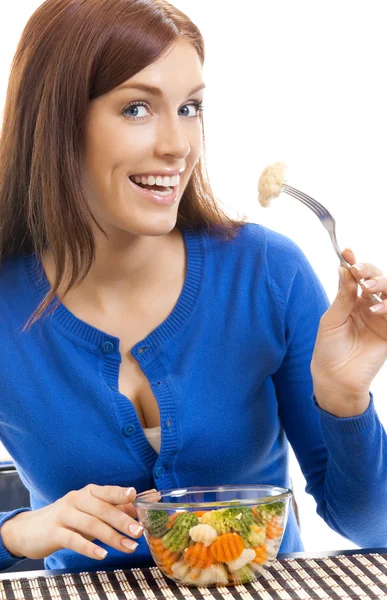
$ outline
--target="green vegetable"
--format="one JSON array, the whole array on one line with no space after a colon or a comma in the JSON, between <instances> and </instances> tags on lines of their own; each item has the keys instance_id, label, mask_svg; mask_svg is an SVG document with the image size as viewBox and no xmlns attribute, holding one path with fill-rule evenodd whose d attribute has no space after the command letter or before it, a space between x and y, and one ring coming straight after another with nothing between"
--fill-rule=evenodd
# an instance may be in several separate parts
<instances>
[{"instance_id":1,"label":"green vegetable","mask_svg":"<svg viewBox=\"0 0 387 600\"><path fill-rule=\"evenodd\" d=\"M232 573L232 577L235 584L245 584L251 582L254 578L255 576L253 570L247 565Z\"/></svg>"},{"instance_id":2,"label":"green vegetable","mask_svg":"<svg viewBox=\"0 0 387 600\"><path fill-rule=\"evenodd\" d=\"M235 507L210 511L204 514L201 519L201 522L211 525L216 530L218 534L230 533L234 532L240 534L245 541L251 533L251 525L254 524L254 515L252 511L249 507Z\"/></svg>"},{"instance_id":3,"label":"green vegetable","mask_svg":"<svg viewBox=\"0 0 387 600\"><path fill-rule=\"evenodd\" d=\"M261 525L266 525L267 522L271 520L274 516L278 516L283 514L285 510L285 505L281 502L273 502L269 504L258 505L254 508L255 522Z\"/></svg>"},{"instance_id":4,"label":"green vegetable","mask_svg":"<svg viewBox=\"0 0 387 600\"><path fill-rule=\"evenodd\" d=\"M189 530L194 526L199 524L199 520L196 514L187 512L181 512L174 520L171 529L163 536L162 540L164 547L173 551L173 552L182 551L189 545L190 541Z\"/></svg>"},{"instance_id":5,"label":"green vegetable","mask_svg":"<svg viewBox=\"0 0 387 600\"><path fill-rule=\"evenodd\" d=\"M148 512L147 518L145 522L146 529L151 535L155 537L160 538L164 536L168 530L167 524L168 524L169 517L166 511L162 510L154 510L150 509Z\"/></svg>"},{"instance_id":6,"label":"green vegetable","mask_svg":"<svg viewBox=\"0 0 387 600\"><path fill-rule=\"evenodd\" d=\"M254 524L251 529L251 531L247 538L248 545L252 548L254 548L262 545L265 543L266 535L266 530L264 527Z\"/></svg>"}]
</instances>

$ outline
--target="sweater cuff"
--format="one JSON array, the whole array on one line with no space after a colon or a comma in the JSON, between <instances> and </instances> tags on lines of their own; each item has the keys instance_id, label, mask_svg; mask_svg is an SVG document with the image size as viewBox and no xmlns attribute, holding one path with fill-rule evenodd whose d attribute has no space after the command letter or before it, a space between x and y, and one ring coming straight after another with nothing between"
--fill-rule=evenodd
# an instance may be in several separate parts
<instances>
[{"instance_id":1,"label":"sweater cuff","mask_svg":"<svg viewBox=\"0 0 387 600\"><path fill-rule=\"evenodd\" d=\"M1 533L1 526L8 520L19 513L32 510L28 507L20 508L10 512L0 513L0 571L8 568L12 566L25 559L27 557L17 557L9 553L5 547L2 540Z\"/></svg>"},{"instance_id":2,"label":"sweater cuff","mask_svg":"<svg viewBox=\"0 0 387 600\"><path fill-rule=\"evenodd\" d=\"M332 430L343 433L356 433L360 432L374 424L377 417L372 393L370 391L370 403L366 410L360 415L352 417L337 417L326 411L319 406L314 395L313 394L313 399L315 406L320 414L320 418L323 423Z\"/></svg>"}]
</instances>

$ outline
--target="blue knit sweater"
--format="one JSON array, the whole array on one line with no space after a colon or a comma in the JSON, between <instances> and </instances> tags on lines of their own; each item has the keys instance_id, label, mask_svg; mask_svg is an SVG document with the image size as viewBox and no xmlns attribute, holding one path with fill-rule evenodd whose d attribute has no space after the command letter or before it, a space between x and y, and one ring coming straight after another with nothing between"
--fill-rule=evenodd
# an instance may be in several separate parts
<instances>
[{"instance_id":1,"label":"blue knit sweater","mask_svg":"<svg viewBox=\"0 0 387 600\"><path fill-rule=\"evenodd\" d=\"M131 402L117 390L120 361L119 340L77 318L61 304L52 316L35 324L29 332L21 333L22 326L50 288L40 263L33 254L5 260L0 271L0 439L15 461L20 477L30 492L32 509L38 509L87 484L134 486L138 492L155 487L159 489L222 484L255 483L289 486L288 442L292 445L319 513L333 529L361 546L386 546L387 537L387 511L377 509L387 505L387 451L386 436L372 403L360 417L339 419L318 408L313 400L310 362L319 320L328 305L323 289L300 249L290 240L263 227L247 223L232 242L201 232L184 232L188 261L185 285L174 310L162 324L133 347L132 353L150 382L160 408L162 440L160 456L149 445ZM45 560L46 568L85 569L134 566L151 562L144 539L132 556L110 549L104 562L95 561L68 550L58 551ZM291 511L281 547L282 552L302 550L302 544L293 511ZM0 542L0 570L21 560L11 556ZM0 525L13 513L0 513Z\"/></svg>"}]
</instances>

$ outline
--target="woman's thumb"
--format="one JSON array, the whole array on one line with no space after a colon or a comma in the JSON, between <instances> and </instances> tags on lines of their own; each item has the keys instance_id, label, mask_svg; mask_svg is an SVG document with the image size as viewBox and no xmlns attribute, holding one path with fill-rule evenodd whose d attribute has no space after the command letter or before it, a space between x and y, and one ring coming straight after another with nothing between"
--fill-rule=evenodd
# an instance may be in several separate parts
<instances>
[{"instance_id":1,"label":"woman's thumb","mask_svg":"<svg viewBox=\"0 0 387 600\"><path fill-rule=\"evenodd\" d=\"M339 266L339 286L337 296L324 316L324 325L330 327L339 326L348 318L355 306L357 297L357 291L358 285L356 281L348 270L342 266Z\"/></svg>"}]
</instances>

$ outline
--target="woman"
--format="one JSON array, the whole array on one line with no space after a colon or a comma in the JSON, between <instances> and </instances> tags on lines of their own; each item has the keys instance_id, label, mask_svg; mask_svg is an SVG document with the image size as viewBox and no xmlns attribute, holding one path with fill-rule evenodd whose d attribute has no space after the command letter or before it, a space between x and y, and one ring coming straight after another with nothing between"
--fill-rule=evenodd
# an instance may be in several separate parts
<instances>
[{"instance_id":1,"label":"woman","mask_svg":"<svg viewBox=\"0 0 387 600\"><path fill-rule=\"evenodd\" d=\"M321 515L332 528L361 545L383 545L387 535L387 518L376 509L387 500L383 474L387 456L386 436L376 414L368 388L387 354L386 302L375 315L366 296L357 299L357 279L376 280L372 291L387 293L387 281L376 268L368 265L342 273L340 291L330 309L320 284L301 251L286 238L259 226L230 220L216 204L204 172L202 117L204 50L200 33L185 15L161 0L47 0L32 16L22 36L11 71L1 143L0 212L1 249L0 304L2 343L0 353L0 436L31 495L31 507L0 515L0 566L5 569L24 557L45 558L46 568L94 569L99 558L105 566L131 566L151 561L131 504L137 490L252 482L289 486L287 439L293 447ZM295 518L291 511L280 551L303 549ZM346 259L353 265L356 258L347 250ZM161 431L161 449L157 446L158 426Z\"/></svg>"}]
</instances>

